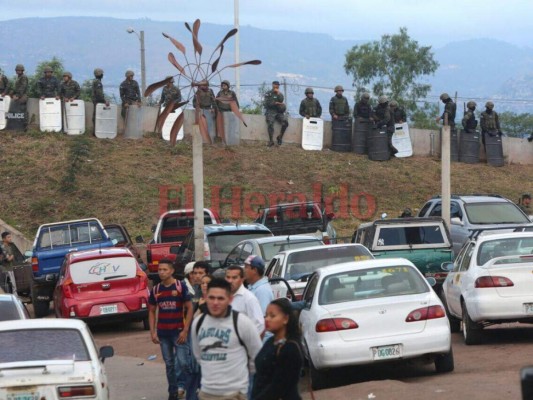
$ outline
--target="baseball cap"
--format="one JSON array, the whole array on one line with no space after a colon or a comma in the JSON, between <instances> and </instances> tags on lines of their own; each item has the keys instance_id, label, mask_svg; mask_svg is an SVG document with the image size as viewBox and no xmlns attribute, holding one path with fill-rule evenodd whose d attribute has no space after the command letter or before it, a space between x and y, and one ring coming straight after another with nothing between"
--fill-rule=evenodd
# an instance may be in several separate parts
<instances>
[{"instance_id":1,"label":"baseball cap","mask_svg":"<svg viewBox=\"0 0 533 400\"><path fill-rule=\"evenodd\" d=\"M187 263L184 269L184 274L186 275L190 274L193 270L193 268L195 263L194 261L192 262Z\"/></svg>"},{"instance_id":2,"label":"baseball cap","mask_svg":"<svg viewBox=\"0 0 533 400\"><path fill-rule=\"evenodd\" d=\"M249 256L248 256L244 263L245 265L249 265L254 268L256 268L263 271L265 267L265 263L263 259L260 256L256 255L251 255Z\"/></svg>"}]
</instances>

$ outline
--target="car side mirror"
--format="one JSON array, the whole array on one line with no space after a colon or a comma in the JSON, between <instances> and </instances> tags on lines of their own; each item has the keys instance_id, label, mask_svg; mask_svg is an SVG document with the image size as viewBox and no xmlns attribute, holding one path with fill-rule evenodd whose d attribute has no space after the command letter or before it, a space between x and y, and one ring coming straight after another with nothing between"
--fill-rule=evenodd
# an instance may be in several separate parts
<instances>
[{"instance_id":1,"label":"car side mirror","mask_svg":"<svg viewBox=\"0 0 533 400\"><path fill-rule=\"evenodd\" d=\"M388 214L386 213L382 213L381 216L382 221L383 220L387 218L388 216Z\"/></svg>"},{"instance_id":2,"label":"car side mirror","mask_svg":"<svg viewBox=\"0 0 533 400\"><path fill-rule=\"evenodd\" d=\"M25 252L24 255L25 258L31 258L33 256L33 252L29 250Z\"/></svg>"},{"instance_id":3,"label":"car side mirror","mask_svg":"<svg viewBox=\"0 0 533 400\"><path fill-rule=\"evenodd\" d=\"M433 277L426 277L426 279L430 286L433 287L436 285L436 279Z\"/></svg>"},{"instance_id":4,"label":"car side mirror","mask_svg":"<svg viewBox=\"0 0 533 400\"><path fill-rule=\"evenodd\" d=\"M452 262L443 262L441 265L441 269L444 271L450 272L452 271L454 267L454 263Z\"/></svg>"},{"instance_id":5,"label":"car side mirror","mask_svg":"<svg viewBox=\"0 0 533 400\"><path fill-rule=\"evenodd\" d=\"M451 221L450 221L452 225L455 225L464 226L464 224L459 217L455 217L451 218Z\"/></svg>"},{"instance_id":6,"label":"car side mirror","mask_svg":"<svg viewBox=\"0 0 533 400\"><path fill-rule=\"evenodd\" d=\"M111 241L114 246L118 243L118 240L116 239L112 239Z\"/></svg>"},{"instance_id":7,"label":"car side mirror","mask_svg":"<svg viewBox=\"0 0 533 400\"><path fill-rule=\"evenodd\" d=\"M142 235L140 235L135 238L136 243L141 244L139 243L144 243L144 239Z\"/></svg>"},{"instance_id":8,"label":"car side mirror","mask_svg":"<svg viewBox=\"0 0 533 400\"><path fill-rule=\"evenodd\" d=\"M108 358L113 357L114 353L114 350L112 346L102 346L99 351L99 355L100 359L102 362L103 363L107 357Z\"/></svg>"},{"instance_id":9,"label":"car side mirror","mask_svg":"<svg viewBox=\"0 0 533 400\"><path fill-rule=\"evenodd\" d=\"M521 369L520 376L521 376L521 380L522 400L528 400L533 398L533 366L529 366Z\"/></svg>"},{"instance_id":10,"label":"car side mirror","mask_svg":"<svg viewBox=\"0 0 533 400\"><path fill-rule=\"evenodd\" d=\"M179 254L179 246L171 246L170 249L170 253L173 254L177 254L175 255Z\"/></svg>"}]
</instances>

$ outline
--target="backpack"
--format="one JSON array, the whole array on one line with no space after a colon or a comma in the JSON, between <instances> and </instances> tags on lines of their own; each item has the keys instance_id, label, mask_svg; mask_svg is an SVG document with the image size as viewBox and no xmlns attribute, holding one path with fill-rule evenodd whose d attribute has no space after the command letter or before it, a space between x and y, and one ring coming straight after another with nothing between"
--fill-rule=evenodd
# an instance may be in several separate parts
<instances>
[{"instance_id":1,"label":"backpack","mask_svg":"<svg viewBox=\"0 0 533 400\"><path fill-rule=\"evenodd\" d=\"M174 283L175 286L179 296L182 292L182 286L181 281L177 280ZM154 288L154 296L157 300L157 295L159 294L160 288L161 283L158 283Z\"/></svg>"},{"instance_id":2,"label":"backpack","mask_svg":"<svg viewBox=\"0 0 533 400\"><path fill-rule=\"evenodd\" d=\"M239 341L240 345L244 347L248 355L248 352L245 344L242 340L239 333L238 326L238 322L237 324L239 312L235 311L236 310L231 310L232 314L232 319L235 332ZM207 314L203 313L199 318L195 331L196 335L198 335L201 325L202 325Z\"/></svg>"}]
</instances>

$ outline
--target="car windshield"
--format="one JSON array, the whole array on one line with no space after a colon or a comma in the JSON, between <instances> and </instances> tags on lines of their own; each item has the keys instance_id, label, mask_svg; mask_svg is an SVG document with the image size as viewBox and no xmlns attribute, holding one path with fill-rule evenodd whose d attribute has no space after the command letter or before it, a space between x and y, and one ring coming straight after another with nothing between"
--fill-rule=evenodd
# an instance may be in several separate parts
<instances>
[{"instance_id":1,"label":"car windshield","mask_svg":"<svg viewBox=\"0 0 533 400\"><path fill-rule=\"evenodd\" d=\"M188 233L194 226L194 212L190 211L173 214L170 214L165 217L162 223L161 230L161 243L178 242L185 240ZM204 225L215 223L208 212L204 210Z\"/></svg>"},{"instance_id":2,"label":"car windshield","mask_svg":"<svg viewBox=\"0 0 533 400\"><path fill-rule=\"evenodd\" d=\"M407 246L418 247L426 245L431 245L431 247L449 246L448 240L443 232L442 226L438 224L433 225L419 226L381 226L379 229L379 235L375 244L379 247L396 246Z\"/></svg>"},{"instance_id":3,"label":"car windshield","mask_svg":"<svg viewBox=\"0 0 533 400\"><path fill-rule=\"evenodd\" d=\"M471 224L516 224L529 223L531 222L520 210L515 204L498 202L496 203L490 203L485 202L481 203L471 203L465 204L465 211Z\"/></svg>"},{"instance_id":4,"label":"car windshield","mask_svg":"<svg viewBox=\"0 0 533 400\"><path fill-rule=\"evenodd\" d=\"M271 260L275 255L282 251L320 245L323 243L317 239L304 239L300 240L296 239L292 239L290 240L285 240L277 242L271 242L258 245L261 249L261 252L265 261Z\"/></svg>"},{"instance_id":5,"label":"car windshield","mask_svg":"<svg viewBox=\"0 0 533 400\"><path fill-rule=\"evenodd\" d=\"M64 360L87 361L91 359L82 336L78 330L72 329L24 329L4 331L0 331L0 363L45 360Z\"/></svg>"},{"instance_id":6,"label":"car windshield","mask_svg":"<svg viewBox=\"0 0 533 400\"><path fill-rule=\"evenodd\" d=\"M477 265L483 265L492 259L499 257L510 256L519 256L515 259L506 259L501 263L522 262L532 262L532 258L522 256L531 256L533 253L533 237L518 237L514 238L510 238L494 240L488 240L481 243L479 249L477 257Z\"/></svg>"},{"instance_id":7,"label":"car windshield","mask_svg":"<svg viewBox=\"0 0 533 400\"><path fill-rule=\"evenodd\" d=\"M319 304L323 305L354 301L372 298L377 298L416 294L429 292L430 288L423 278L410 266L401 266L393 266L365 269L340 273L331 275L324 278L321 284L319 298Z\"/></svg>"},{"instance_id":8,"label":"car windshield","mask_svg":"<svg viewBox=\"0 0 533 400\"><path fill-rule=\"evenodd\" d=\"M70 272L72 279L75 284L79 284L99 282L107 280L131 278L136 277L137 267L136 260L132 257L111 257L109 258L99 259L77 262L70 265Z\"/></svg>"},{"instance_id":9,"label":"car windshield","mask_svg":"<svg viewBox=\"0 0 533 400\"><path fill-rule=\"evenodd\" d=\"M41 230L38 242L38 247L43 248L51 248L63 246L69 246L84 243L90 243L103 240L100 229L96 221L86 221L76 223L64 224L56 226L46 227Z\"/></svg>"},{"instance_id":10,"label":"car windshield","mask_svg":"<svg viewBox=\"0 0 533 400\"><path fill-rule=\"evenodd\" d=\"M285 280L298 280L311 274L318 269L322 267L346 262L367 260L373 258L372 254L363 246L341 246L335 247L329 246L325 246L321 248L296 252L289 255L287 261L287 267L284 276Z\"/></svg>"},{"instance_id":11,"label":"car windshield","mask_svg":"<svg viewBox=\"0 0 533 400\"><path fill-rule=\"evenodd\" d=\"M232 249L241 241L249 239L254 239L272 235L268 232L262 231L250 231L236 231L222 232L208 235L208 240L211 260L223 261Z\"/></svg>"},{"instance_id":12,"label":"car windshield","mask_svg":"<svg viewBox=\"0 0 533 400\"><path fill-rule=\"evenodd\" d=\"M4 300L0 301L0 321L4 321L13 320L23 319L23 316L20 315L19 310L14 302L10 300L8 301L2 301Z\"/></svg>"}]
</instances>

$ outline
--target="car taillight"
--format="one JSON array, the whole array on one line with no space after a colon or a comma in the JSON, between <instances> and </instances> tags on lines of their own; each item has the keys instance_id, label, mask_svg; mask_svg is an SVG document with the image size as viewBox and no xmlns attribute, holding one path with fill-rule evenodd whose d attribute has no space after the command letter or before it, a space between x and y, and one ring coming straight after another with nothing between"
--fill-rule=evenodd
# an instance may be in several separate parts
<instances>
[{"instance_id":1,"label":"car taillight","mask_svg":"<svg viewBox=\"0 0 533 400\"><path fill-rule=\"evenodd\" d=\"M58 390L59 398L68 398L82 396L94 396L96 393L94 386L90 385L84 386L69 386L59 387Z\"/></svg>"},{"instance_id":2,"label":"car taillight","mask_svg":"<svg viewBox=\"0 0 533 400\"><path fill-rule=\"evenodd\" d=\"M347 318L330 318L324 319L318 321L315 328L316 332L326 332L342 330L357 329L358 327L357 323L351 319Z\"/></svg>"},{"instance_id":3,"label":"car taillight","mask_svg":"<svg viewBox=\"0 0 533 400\"><path fill-rule=\"evenodd\" d=\"M38 272L39 270L38 260L37 257L32 257L31 261L32 269L33 272Z\"/></svg>"},{"instance_id":4,"label":"car taillight","mask_svg":"<svg viewBox=\"0 0 533 400\"><path fill-rule=\"evenodd\" d=\"M445 311L443 307L439 305L434 305L436 306L431 306L417 309L411 312L407 317L405 321L408 322L415 322L432 319L443 318L446 316Z\"/></svg>"},{"instance_id":5,"label":"car taillight","mask_svg":"<svg viewBox=\"0 0 533 400\"><path fill-rule=\"evenodd\" d=\"M138 277L140 281L139 284L139 290L143 290L147 288L147 282L148 280L146 274L142 271L138 271L136 276Z\"/></svg>"},{"instance_id":6,"label":"car taillight","mask_svg":"<svg viewBox=\"0 0 533 400\"><path fill-rule=\"evenodd\" d=\"M67 278L62 284L63 294L65 298L71 298L73 297L72 292L72 288L73 282L71 278Z\"/></svg>"},{"instance_id":7,"label":"car taillight","mask_svg":"<svg viewBox=\"0 0 533 400\"><path fill-rule=\"evenodd\" d=\"M475 288L480 288L503 287L511 287L515 284L509 279L505 277L497 276L483 276L476 279L475 284Z\"/></svg>"}]
</instances>

